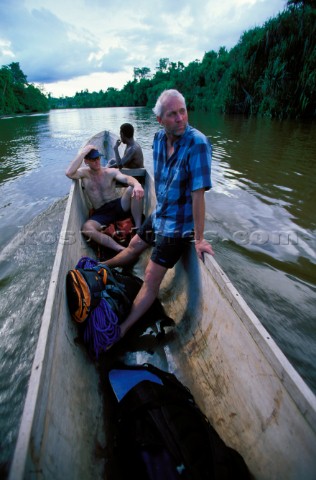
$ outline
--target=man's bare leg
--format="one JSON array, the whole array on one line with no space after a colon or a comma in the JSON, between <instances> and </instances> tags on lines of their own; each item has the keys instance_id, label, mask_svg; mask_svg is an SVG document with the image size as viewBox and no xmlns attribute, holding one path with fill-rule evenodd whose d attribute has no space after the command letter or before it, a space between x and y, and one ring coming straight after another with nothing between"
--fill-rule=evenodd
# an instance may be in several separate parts
<instances>
[{"instance_id":1,"label":"man's bare leg","mask_svg":"<svg viewBox=\"0 0 316 480\"><path fill-rule=\"evenodd\" d=\"M142 222L143 204L143 200L141 199L137 199L132 197L131 200L131 212L135 223L135 227L138 228L141 226Z\"/></svg>"},{"instance_id":2,"label":"man's bare leg","mask_svg":"<svg viewBox=\"0 0 316 480\"><path fill-rule=\"evenodd\" d=\"M104 263L113 268L118 267L122 267L130 264L134 262L138 259L142 252L146 250L150 245L145 242L136 234L132 239L127 247L122 250L116 255L112 258L101 263Z\"/></svg>"},{"instance_id":3,"label":"man's bare leg","mask_svg":"<svg viewBox=\"0 0 316 480\"><path fill-rule=\"evenodd\" d=\"M139 292L134 301L130 312L127 318L120 326L121 334L122 339L128 330L143 316L150 307L158 296L160 285L165 275L167 268L161 266L150 260L146 268L144 282Z\"/></svg>"},{"instance_id":4,"label":"man's bare leg","mask_svg":"<svg viewBox=\"0 0 316 480\"><path fill-rule=\"evenodd\" d=\"M128 187L123 194L121 198L121 204L124 211L126 211L130 210L134 220L135 226L138 229L141 225L142 221L143 203L143 199L137 199L133 197L132 198L133 191L132 187Z\"/></svg>"},{"instance_id":5,"label":"man's bare leg","mask_svg":"<svg viewBox=\"0 0 316 480\"><path fill-rule=\"evenodd\" d=\"M107 248L109 248L117 252L123 251L125 247L124 247L118 243L111 237L101 232L101 225L97 222L93 220L89 220L83 225L82 232L89 240L93 240L97 243Z\"/></svg>"}]
</instances>

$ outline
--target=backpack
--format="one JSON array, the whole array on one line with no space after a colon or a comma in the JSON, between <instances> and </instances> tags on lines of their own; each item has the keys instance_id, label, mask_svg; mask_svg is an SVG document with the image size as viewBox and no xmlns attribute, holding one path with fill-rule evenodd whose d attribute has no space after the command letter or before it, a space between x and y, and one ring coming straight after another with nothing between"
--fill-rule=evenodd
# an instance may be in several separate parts
<instances>
[{"instance_id":1,"label":"backpack","mask_svg":"<svg viewBox=\"0 0 316 480\"><path fill-rule=\"evenodd\" d=\"M139 366L120 366L109 371L108 380L115 399L114 420L116 427L112 444L114 467L119 478L126 479L132 471L138 480L248 480L252 478L244 461L238 452L225 444L199 408L189 390L173 375L149 364Z\"/></svg>"},{"instance_id":2,"label":"backpack","mask_svg":"<svg viewBox=\"0 0 316 480\"><path fill-rule=\"evenodd\" d=\"M139 290L142 281L136 277L137 283L129 276L124 275L104 264L98 264L98 262L88 257L82 257L74 269L68 271L66 278L66 286L68 306L72 317L76 322L81 323L85 321L93 309L99 305L102 298L106 299L110 306L119 317L120 323L129 310L132 302Z\"/></svg>"},{"instance_id":3,"label":"backpack","mask_svg":"<svg viewBox=\"0 0 316 480\"><path fill-rule=\"evenodd\" d=\"M121 273L88 257L82 257L77 264L76 268L68 271L66 279L67 299L70 312L72 317L78 324L79 335L92 357L97 359L99 355L120 338L120 331L119 326L128 314L132 304L142 284L142 280L135 276Z\"/></svg>"},{"instance_id":4,"label":"backpack","mask_svg":"<svg viewBox=\"0 0 316 480\"><path fill-rule=\"evenodd\" d=\"M68 305L71 316L74 321L81 323L85 321L92 309L96 307L99 303L101 298L101 292L105 287L107 279L107 270L104 268L93 269L75 268L75 269L68 271L66 279L66 286Z\"/></svg>"}]
</instances>

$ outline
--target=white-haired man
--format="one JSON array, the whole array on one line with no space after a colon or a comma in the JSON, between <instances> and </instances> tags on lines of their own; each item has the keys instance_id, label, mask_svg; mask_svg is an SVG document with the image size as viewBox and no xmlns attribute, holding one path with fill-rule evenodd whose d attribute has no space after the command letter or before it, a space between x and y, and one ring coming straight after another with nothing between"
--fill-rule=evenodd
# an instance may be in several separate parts
<instances>
[{"instance_id":1,"label":"white-haired man","mask_svg":"<svg viewBox=\"0 0 316 480\"><path fill-rule=\"evenodd\" d=\"M153 110L159 123L164 128L155 135L153 143L154 174L157 203L155 211L143 224L127 248L105 263L112 267L122 266L135 261L146 248L153 244L152 254L146 269L143 284L133 303L131 310L128 316L120 326L120 334L121 338L150 307L158 295L160 286L167 269L172 268L180 258L188 243L194 241L197 256L202 259L203 253L214 254L211 245L204 238L205 204L204 193L211 188L211 145L203 134L189 125L185 99L181 93L176 90L166 90L159 97Z\"/></svg>"}]
</instances>

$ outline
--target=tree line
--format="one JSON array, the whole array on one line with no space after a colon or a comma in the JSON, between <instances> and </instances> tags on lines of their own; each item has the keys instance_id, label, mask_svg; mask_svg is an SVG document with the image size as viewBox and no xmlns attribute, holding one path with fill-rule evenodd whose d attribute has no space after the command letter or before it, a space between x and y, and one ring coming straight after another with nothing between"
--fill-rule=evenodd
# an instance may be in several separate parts
<instances>
[{"instance_id":1,"label":"tree line","mask_svg":"<svg viewBox=\"0 0 316 480\"><path fill-rule=\"evenodd\" d=\"M105 91L93 92L86 90L77 93L72 97L54 98L49 95L47 99L49 108L88 108L124 106L153 106L158 96L164 89L175 88L181 91L186 98L188 110L209 111L215 110L225 113L232 113L252 115L264 115L273 118L316 118L316 0L288 0L285 10L276 17L269 20L261 27L256 27L243 33L236 46L229 51L223 46L217 52L213 51L206 52L202 60L195 60L186 66L181 62L170 62L168 58L159 59L154 75L148 67L134 67L133 80L127 82L121 90L111 87ZM2 84L0 71L0 90Z\"/></svg>"},{"instance_id":2,"label":"tree line","mask_svg":"<svg viewBox=\"0 0 316 480\"><path fill-rule=\"evenodd\" d=\"M9 65L3 66L0 70L0 115L17 114L40 112L48 111L50 107L48 98L42 91L33 85L28 83L26 75L22 71L18 62L14 62Z\"/></svg>"}]
</instances>

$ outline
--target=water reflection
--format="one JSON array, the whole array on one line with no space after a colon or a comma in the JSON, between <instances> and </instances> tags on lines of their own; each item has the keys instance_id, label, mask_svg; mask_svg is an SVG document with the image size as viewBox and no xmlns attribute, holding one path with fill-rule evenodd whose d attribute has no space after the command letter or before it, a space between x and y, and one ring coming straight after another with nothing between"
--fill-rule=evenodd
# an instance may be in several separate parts
<instances>
[{"instance_id":1,"label":"water reflection","mask_svg":"<svg viewBox=\"0 0 316 480\"><path fill-rule=\"evenodd\" d=\"M266 119L250 119L237 117L216 117L210 119L209 115L197 115L193 113L190 120L209 136L213 144L214 150L213 176L214 190L218 195L209 202L209 209L215 222L224 224L221 229L224 237L252 251L260 251L285 262L297 262L301 256L312 263L316 263L315 248L315 232L316 218L312 204L316 193L316 164L311 153L315 144L316 125L297 122L279 122Z\"/></svg>"},{"instance_id":2,"label":"water reflection","mask_svg":"<svg viewBox=\"0 0 316 480\"><path fill-rule=\"evenodd\" d=\"M220 170L222 175L215 180L231 189L235 179L237 188L251 189L267 202L273 204L281 202L303 227L310 226L315 227L316 218L311 209L311 200L315 197L316 189L315 171L316 167L314 159L316 143L316 125L293 121L285 122L279 122L266 119L242 119L234 117L223 117L219 119L221 125L213 125L209 123L209 118L192 114L193 119L199 128L210 136L214 146L214 158L220 162ZM314 181L310 181L312 174ZM296 211L303 212L298 215ZM219 118L215 116L214 121Z\"/></svg>"},{"instance_id":3,"label":"water reflection","mask_svg":"<svg viewBox=\"0 0 316 480\"><path fill-rule=\"evenodd\" d=\"M39 143L39 136L48 121L48 115L40 115L42 116L20 117L1 119L0 155L0 185L9 179L13 180L33 169L38 168L40 162Z\"/></svg>"}]
</instances>

